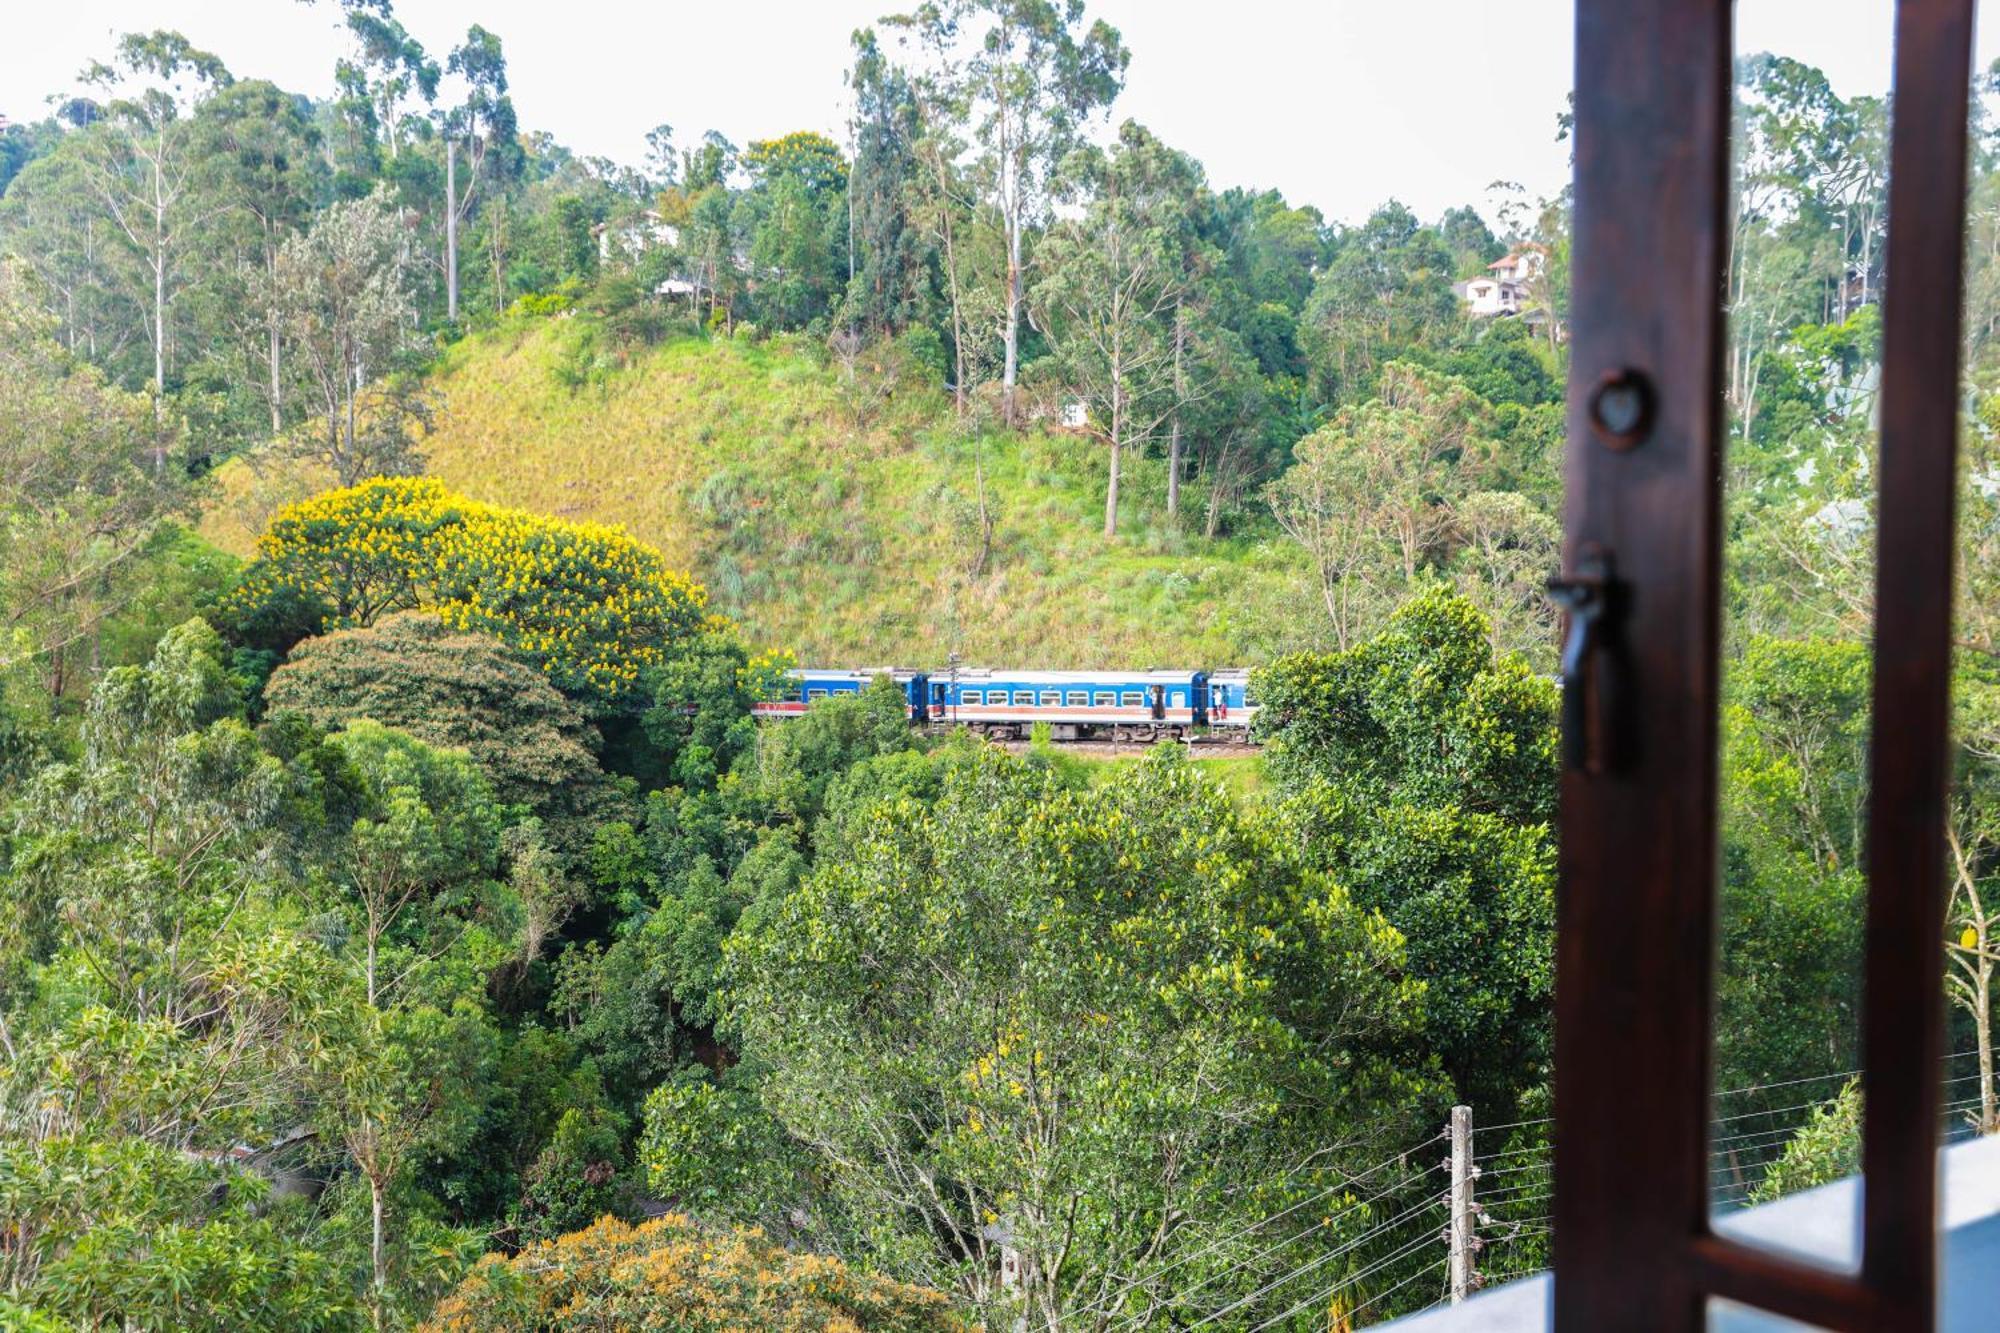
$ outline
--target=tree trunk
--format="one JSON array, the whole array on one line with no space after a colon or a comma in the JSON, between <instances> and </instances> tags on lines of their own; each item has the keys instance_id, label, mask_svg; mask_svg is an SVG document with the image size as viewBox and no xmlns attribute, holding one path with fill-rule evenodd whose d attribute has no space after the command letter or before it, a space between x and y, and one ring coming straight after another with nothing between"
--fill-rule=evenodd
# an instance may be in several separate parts
<instances>
[{"instance_id":1,"label":"tree trunk","mask_svg":"<svg viewBox=\"0 0 2000 1333\"><path fill-rule=\"evenodd\" d=\"M1219 532L1220 509L1228 489L1233 436L1226 438L1219 448L1208 473L1209 486L1205 512L1204 535L1206 539L1213 540Z\"/></svg>"},{"instance_id":2,"label":"tree trunk","mask_svg":"<svg viewBox=\"0 0 2000 1333\"><path fill-rule=\"evenodd\" d=\"M269 338L270 399L271 430L274 437L279 434L282 427L281 402L281 357L280 334L276 317L274 314L270 319Z\"/></svg>"},{"instance_id":3,"label":"tree trunk","mask_svg":"<svg viewBox=\"0 0 2000 1333\"><path fill-rule=\"evenodd\" d=\"M455 320L458 315L458 258L457 233L458 201L455 183L455 140L446 137L446 197L447 205L446 228L446 256L447 318Z\"/></svg>"},{"instance_id":4,"label":"tree trunk","mask_svg":"<svg viewBox=\"0 0 2000 1333\"><path fill-rule=\"evenodd\" d=\"M1116 536L1124 420L1122 341L1119 333L1114 328L1111 362L1111 399L1110 452L1106 498L1104 537L1111 538Z\"/></svg>"},{"instance_id":5,"label":"tree trunk","mask_svg":"<svg viewBox=\"0 0 2000 1333\"><path fill-rule=\"evenodd\" d=\"M1867 305L1872 297L1871 285L1873 254L1874 210L1872 205L1864 211L1862 237L1862 287L1860 295L1860 305Z\"/></svg>"},{"instance_id":6,"label":"tree trunk","mask_svg":"<svg viewBox=\"0 0 2000 1333\"><path fill-rule=\"evenodd\" d=\"M1979 935L1979 955L1975 993L1975 1027L1980 1079L1980 1116L1979 1131L1982 1135L2000 1133L2000 1105L1996 1105L1996 1091L1994 1081L1994 1055L1991 1018L1992 1008L1993 955L1987 943L1987 931L1980 930Z\"/></svg>"},{"instance_id":7,"label":"tree trunk","mask_svg":"<svg viewBox=\"0 0 2000 1333\"><path fill-rule=\"evenodd\" d=\"M1178 518L1182 466L1182 428L1181 409L1186 397L1184 362L1186 331L1184 307L1177 300L1175 313L1174 350L1174 407L1170 430L1168 479L1166 509L1170 519Z\"/></svg>"},{"instance_id":8,"label":"tree trunk","mask_svg":"<svg viewBox=\"0 0 2000 1333\"><path fill-rule=\"evenodd\" d=\"M954 357L954 405L956 414L962 419L965 412L965 343L961 302L955 253L954 233L950 213L950 195L947 187L948 168L939 156L935 162L939 183L939 206L943 237L945 244L949 294L952 314Z\"/></svg>"},{"instance_id":9,"label":"tree trunk","mask_svg":"<svg viewBox=\"0 0 2000 1333\"><path fill-rule=\"evenodd\" d=\"M1018 367L1018 343L1022 293L1021 238L1017 204L1015 212L1007 218L1008 265L1003 384L1003 408L1005 421L1011 427L1015 422L1015 391Z\"/></svg>"},{"instance_id":10,"label":"tree trunk","mask_svg":"<svg viewBox=\"0 0 2000 1333\"><path fill-rule=\"evenodd\" d=\"M156 413L158 409L157 398L164 393L164 321L166 254L165 203L162 177L164 144L162 139L153 162L154 215L154 246L152 260L154 283L154 384L156 395ZM156 471L162 461L156 449Z\"/></svg>"},{"instance_id":11,"label":"tree trunk","mask_svg":"<svg viewBox=\"0 0 2000 1333\"><path fill-rule=\"evenodd\" d=\"M1984 908L1973 868L1954 820L1946 822L1946 841L1953 858L1957 883L1952 900L1955 908L1961 896L1967 908L1963 915L1973 937L1970 947L1957 940L1947 940L1947 954L1963 975L1948 976L1948 989L1955 1001L1970 1012L1974 1022L1980 1083L1980 1134L2000 1133L2000 1098L1996 1098L1992 1022L1993 981L1996 958L1992 934L1994 919Z\"/></svg>"},{"instance_id":12,"label":"tree trunk","mask_svg":"<svg viewBox=\"0 0 2000 1333\"><path fill-rule=\"evenodd\" d=\"M494 194L488 213L489 249L494 291L494 312L504 309L504 273L506 246L505 230L507 223L507 210L504 192Z\"/></svg>"},{"instance_id":13,"label":"tree trunk","mask_svg":"<svg viewBox=\"0 0 2000 1333\"><path fill-rule=\"evenodd\" d=\"M1117 529L1117 515L1120 481L1121 459L1121 447L1114 434L1110 448L1109 471L1106 500L1104 536L1108 538L1115 537Z\"/></svg>"},{"instance_id":14,"label":"tree trunk","mask_svg":"<svg viewBox=\"0 0 2000 1333\"><path fill-rule=\"evenodd\" d=\"M366 948L366 969L365 986L367 1002L371 1010L377 1007L377 983L379 931L371 920L367 931Z\"/></svg>"},{"instance_id":15,"label":"tree trunk","mask_svg":"<svg viewBox=\"0 0 2000 1333\"><path fill-rule=\"evenodd\" d=\"M154 263L154 384L156 395L164 395L164 335L165 267L163 255L158 255Z\"/></svg>"},{"instance_id":16,"label":"tree trunk","mask_svg":"<svg viewBox=\"0 0 2000 1333\"><path fill-rule=\"evenodd\" d=\"M387 1281L384 1196L385 1184L377 1171L367 1172L371 1196L371 1255L373 1323L378 1330L382 1327Z\"/></svg>"}]
</instances>

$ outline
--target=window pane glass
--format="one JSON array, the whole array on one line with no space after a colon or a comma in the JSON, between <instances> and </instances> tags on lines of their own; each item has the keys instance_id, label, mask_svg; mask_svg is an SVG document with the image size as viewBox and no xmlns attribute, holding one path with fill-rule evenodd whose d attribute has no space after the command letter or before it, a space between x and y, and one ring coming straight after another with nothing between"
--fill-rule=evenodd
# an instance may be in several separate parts
<instances>
[{"instance_id":1,"label":"window pane glass","mask_svg":"<svg viewBox=\"0 0 2000 1333\"><path fill-rule=\"evenodd\" d=\"M1719 910L1710 1174L1713 1208L1722 1215L1852 1173L1856 1166L1866 813L1881 297L1886 223L1891 0L1866 0L1804 23L1797 5L1750 0L1738 7L1733 190L1729 216L1724 390L1726 519Z\"/></svg>"}]
</instances>

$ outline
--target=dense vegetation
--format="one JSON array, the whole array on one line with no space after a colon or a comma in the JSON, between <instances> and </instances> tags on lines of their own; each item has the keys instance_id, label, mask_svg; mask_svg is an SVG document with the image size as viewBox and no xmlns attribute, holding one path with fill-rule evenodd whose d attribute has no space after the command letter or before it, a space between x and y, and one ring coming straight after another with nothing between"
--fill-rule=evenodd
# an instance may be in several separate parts
<instances>
[{"instance_id":1,"label":"dense vegetation","mask_svg":"<svg viewBox=\"0 0 2000 1333\"><path fill-rule=\"evenodd\" d=\"M0 135L0 1318L0 1323L160 1329L427 1327L1305 1328L1374 1321L1430 1301L1436 1126L1461 1101L1522 1157L1493 1277L1540 1263L1532 1206L1550 1084L1555 746L1551 648L1568 220L1563 199L1421 221L1395 202L1348 226L1268 192L1213 188L1196 162L1112 113L1128 53L1076 0L953 0L855 35L853 154L813 131L747 146L657 132L642 170L580 159L515 121L500 37L476 26L440 61L379 2L351 4L336 97L318 102L230 72L172 32L124 38L89 96ZM1850 1166L1868 684L1870 474L1886 108L1786 59L1753 57L1740 70L1742 171L1730 238L1730 610L1718 1086L1740 1090L1720 1196L1767 1198ZM1033 666L1258 664L1265 757L1231 784L1175 747L1115 765L920 733L887 684L764 730L751 717L793 653L861 660L1013 657ZM1994 241L2000 146L1982 136L1975 180L1953 901L1954 1099L1972 1129L2000 1130L1991 1052L2000 836ZM1451 287L1508 253L1527 263L1519 316L1471 318Z\"/></svg>"}]
</instances>

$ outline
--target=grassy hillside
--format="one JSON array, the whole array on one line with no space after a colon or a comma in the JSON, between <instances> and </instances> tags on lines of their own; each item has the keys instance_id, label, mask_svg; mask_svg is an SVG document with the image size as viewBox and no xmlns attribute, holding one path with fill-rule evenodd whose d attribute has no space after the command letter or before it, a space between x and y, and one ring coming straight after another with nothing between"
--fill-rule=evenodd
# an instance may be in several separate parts
<instances>
[{"instance_id":1,"label":"grassy hillside","mask_svg":"<svg viewBox=\"0 0 2000 1333\"><path fill-rule=\"evenodd\" d=\"M1301 601L1305 582L1299 556L1271 533L1210 543L1176 529L1164 515L1164 469L1156 459L1130 462L1119 538L1101 537L1104 451L1085 437L1039 431L982 437L995 532L987 566L978 572L973 440L957 428L941 393L902 384L859 424L838 374L800 345L685 339L639 353L625 366L606 356L583 318L518 322L451 348L435 377L447 414L427 446L431 473L475 499L622 524L695 573L755 643L791 647L804 662L933 664L955 649L967 662L1026 663L1053 668L1251 662L1290 645L1315 620ZM243 552L275 505L314 487L291 474L237 464L229 467L207 534Z\"/></svg>"}]
</instances>

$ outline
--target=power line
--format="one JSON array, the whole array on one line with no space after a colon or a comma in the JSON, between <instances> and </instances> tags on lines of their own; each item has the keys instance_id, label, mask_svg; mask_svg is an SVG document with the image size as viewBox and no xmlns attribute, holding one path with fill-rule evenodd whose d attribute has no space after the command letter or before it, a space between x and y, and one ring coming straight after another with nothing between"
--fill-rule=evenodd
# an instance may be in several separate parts
<instances>
[{"instance_id":1,"label":"power line","mask_svg":"<svg viewBox=\"0 0 2000 1333\"><path fill-rule=\"evenodd\" d=\"M1392 1295L1397 1291L1428 1274L1430 1266L1413 1274L1387 1289L1369 1298L1353 1308L1349 1313L1356 1315Z\"/></svg>"},{"instance_id":2,"label":"power line","mask_svg":"<svg viewBox=\"0 0 2000 1333\"><path fill-rule=\"evenodd\" d=\"M1283 1312L1253 1327L1249 1333L1260 1333L1287 1319L1311 1305L1331 1299L1345 1284L1338 1284L1315 1296L1309 1297ZM1445 1261L1440 1260L1417 1271L1347 1312L1350 1316L1357 1315L1363 1310L1428 1275Z\"/></svg>"},{"instance_id":3,"label":"power line","mask_svg":"<svg viewBox=\"0 0 2000 1333\"><path fill-rule=\"evenodd\" d=\"M1353 1244L1338 1247L1275 1279L1235 1302L1209 1314L1189 1325L1189 1330L1202 1327L1254 1301L1285 1284L1321 1267L1354 1248ZM1420 1235L1384 1260L1351 1276L1349 1282L1376 1271L1385 1264L1413 1252L1425 1244L1435 1243L1434 1237ZM1403 1215L1407 1217L1444 1200L1441 1195Z\"/></svg>"},{"instance_id":4,"label":"power line","mask_svg":"<svg viewBox=\"0 0 2000 1333\"><path fill-rule=\"evenodd\" d=\"M1758 1129L1719 1135L1710 1141L1711 1196L1717 1203L1748 1196L1751 1176L1767 1171L1805 1124L1785 1128ZM1101 1313L1131 1293L1196 1260L1218 1252L1331 1195L1346 1190L1392 1166L1408 1166L1410 1157L1447 1137L1441 1132L1341 1183L1319 1191L1145 1275L1129 1279L1074 1314ZM1427 1198L1188 1325L1190 1329L1207 1326L1380 1237L1389 1236L1421 1214L1445 1202L1445 1194ZM1544 1142L1474 1156L1474 1181L1553 1170L1552 1143ZM1381 1259L1251 1330L1262 1330L1435 1242L1421 1235L1403 1243ZM1183 1297L1231 1275L1250 1271L1263 1260L1332 1223L1330 1217L1214 1271L1174 1296ZM1547 1180L1523 1179L1495 1191L1473 1194L1476 1205L1518 1209L1551 1199ZM1860 1071L1846 1070L1716 1091L1715 1100L1855 1078ZM1827 1097L1778 1107L1746 1110L1712 1118L1715 1129L1759 1118L1775 1118L1823 1107ZM1549 1217L1517 1220L1506 1234L1479 1240L1482 1248L1553 1234ZM1367 1198L1344 1203L1333 1216L1345 1218L1425 1179L1433 1164ZM1473 1134L1493 1134L1554 1124L1551 1116L1473 1127ZM1357 1313L1449 1260L1441 1259L1356 1308ZM1947 1102L1940 1110L1948 1116L1980 1104L1980 1096ZM1940 1080L1946 1088L1984 1077L1976 1072ZM1129 1329L1152 1313L1134 1311L1118 1327ZM1978 1054L1969 1050L1946 1053L1941 1064Z\"/></svg>"},{"instance_id":5,"label":"power line","mask_svg":"<svg viewBox=\"0 0 2000 1333\"><path fill-rule=\"evenodd\" d=\"M1183 1299L1220 1278L1250 1269L1257 1262L1323 1228L1330 1222L1330 1218L1312 1224L1241 1262L1219 1270L1174 1294ZM1434 1205L1446 1196L1436 1195L1389 1221L1380 1224L1342 1244L1334 1253L1350 1250L1397 1226L1405 1219ZM1365 1202L1375 1202L1397 1190L1393 1187ZM1135 1314L1130 1319L1139 1319L1141 1315Z\"/></svg>"},{"instance_id":6,"label":"power line","mask_svg":"<svg viewBox=\"0 0 2000 1333\"><path fill-rule=\"evenodd\" d=\"M1121 1298L1194 1260L1214 1253L1231 1243L1253 1234L1308 1205L1345 1190L1394 1165L1406 1165L1409 1157L1447 1136L1443 1132L1338 1184L1330 1186L1244 1228L1215 1240L1202 1249L1179 1257L1145 1276L1132 1278L1121 1287L1100 1297L1090 1305L1071 1313L1073 1318L1102 1311ZM1344 1217L1420 1180L1436 1166L1421 1167L1416 1176L1359 1201L1342 1206L1337 1215ZM1211 1278L1188 1290L1197 1290Z\"/></svg>"}]
</instances>

